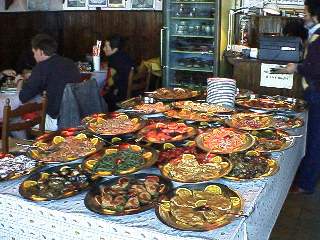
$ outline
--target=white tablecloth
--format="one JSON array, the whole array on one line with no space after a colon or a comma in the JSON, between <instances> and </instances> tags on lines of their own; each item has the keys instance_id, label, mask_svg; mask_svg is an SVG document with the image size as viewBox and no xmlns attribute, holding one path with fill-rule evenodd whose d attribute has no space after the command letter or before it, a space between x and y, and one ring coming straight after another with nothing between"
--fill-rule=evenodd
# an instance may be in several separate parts
<instances>
[{"instance_id":1,"label":"white tablecloth","mask_svg":"<svg viewBox=\"0 0 320 240\"><path fill-rule=\"evenodd\" d=\"M296 170L304 153L305 143L305 137L296 139L295 145L281 154L272 154L279 160L280 170L275 176L262 180L237 183L221 179L216 182L225 184L240 193L244 200L244 213L250 215L247 219L243 217L238 218L230 224L221 228L207 232L196 232L175 230L161 223L157 218L153 210L130 216L112 217L98 215L86 209L83 201L85 193L66 199L56 201L36 203L21 198L18 192L18 187L22 180L9 181L0 184L0 240L44 239L57 240L108 240L147 240L183 240L187 239L194 240L247 240L267 240L286 196ZM306 127L295 130L295 134L304 133ZM145 170L145 172L159 173L157 169Z\"/></svg>"}]
</instances>

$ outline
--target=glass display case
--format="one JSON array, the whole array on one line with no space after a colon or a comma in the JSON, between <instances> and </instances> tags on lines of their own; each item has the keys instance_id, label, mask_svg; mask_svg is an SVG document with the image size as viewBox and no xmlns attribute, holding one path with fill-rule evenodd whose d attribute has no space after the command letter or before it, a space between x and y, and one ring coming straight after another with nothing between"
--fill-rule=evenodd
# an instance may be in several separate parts
<instances>
[{"instance_id":1,"label":"glass display case","mask_svg":"<svg viewBox=\"0 0 320 240\"><path fill-rule=\"evenodd\" d=\"M206 85L206 78L217 75L218 67L219 46L220 16L220 0L169 0L164 2L164 25L161 31L161 61L163 69L164 86L169 87L181 87L198 88Z\"/></svg>"}]
</instances>

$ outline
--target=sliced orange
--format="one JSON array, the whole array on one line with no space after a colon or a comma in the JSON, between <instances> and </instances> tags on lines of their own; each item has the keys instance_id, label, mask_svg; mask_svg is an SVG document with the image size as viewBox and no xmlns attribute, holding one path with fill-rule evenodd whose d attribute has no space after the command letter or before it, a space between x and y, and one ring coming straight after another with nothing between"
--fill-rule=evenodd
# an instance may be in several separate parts
<instances>
[{"instance_id":1,"label":"sliced orange","mask_svg":"<svg viewBox=\"0 0 320 240\"><path fill-rule=\"evenodd\" d=\"M32 195L31 198L32 200L37 201L43 201L47 200L47 198L38 196L36 195Z\"/></svg>"},{"instance_id":2,"label":"sliced orange","mask_svg":"<svg viewBox=\"0 0 320 240\"><path fill-rule=\"evenodd\" d=\"M139 119L138 118L135 118L131 119L131 121L133 124L137 124L139 121Z\"/></svg>"}]
</instances>

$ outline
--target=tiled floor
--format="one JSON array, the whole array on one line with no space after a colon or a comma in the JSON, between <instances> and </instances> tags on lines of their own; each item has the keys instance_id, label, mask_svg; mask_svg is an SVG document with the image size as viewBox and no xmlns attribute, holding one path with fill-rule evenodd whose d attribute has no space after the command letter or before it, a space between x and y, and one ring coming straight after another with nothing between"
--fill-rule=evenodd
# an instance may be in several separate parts
<instances>
[{"instance_id":1,"label":"tiled floor","mask_svg":"<svg viewBox=\"0 0 320 240\"><path fill-rule=\"evenodd\" d=\"M320 240L320 185L319 183L315 194L309 195L293 194L289 194L279 216L276 224L271 235L270 240Z\"/></svg>"}]
</instances>

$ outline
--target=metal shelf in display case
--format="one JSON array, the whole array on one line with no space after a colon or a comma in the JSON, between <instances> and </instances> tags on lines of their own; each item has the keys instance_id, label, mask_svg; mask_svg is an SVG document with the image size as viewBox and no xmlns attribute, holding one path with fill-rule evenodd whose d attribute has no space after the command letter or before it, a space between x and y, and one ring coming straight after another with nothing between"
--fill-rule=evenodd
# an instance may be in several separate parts
<instances>
[{"instance_id":1,"label":"metal shelf in display case","mask_svg":"<svg viewBox=\"0 0 320 240\"><path fill-rule=\"evenodd\" d=\"M220 6L221 0L211 1L171 1L169 0L164 2L164 25L161 31L161 62L163 70L164 85L167 87L182 85L186 86L191 85L206 85L206 79L217 75L218 71L219 47L218 45L220 24Z\"/></svg>"}]
</instances>

